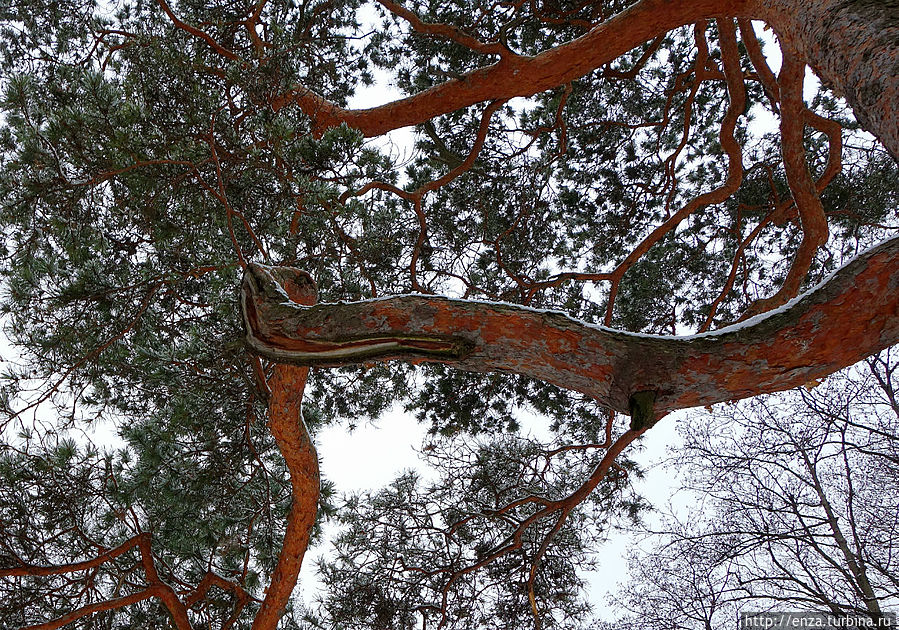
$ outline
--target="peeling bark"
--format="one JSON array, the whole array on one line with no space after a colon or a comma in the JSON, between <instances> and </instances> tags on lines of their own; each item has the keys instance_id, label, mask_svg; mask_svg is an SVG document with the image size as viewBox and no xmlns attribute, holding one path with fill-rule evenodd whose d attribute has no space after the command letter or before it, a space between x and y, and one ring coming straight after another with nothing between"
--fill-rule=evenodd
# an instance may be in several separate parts
<instances>
[{"instance_id":1,"label":"peeling bark","mask_svg":"<svg viewBox=\"0 0 899 630\"><path fill-rule=\"evenodd\" d=\"M301 365L335 366L390 360L443 363L473 372L510 371L587 394L620 413L629 414L632 394L655 391L655 416L674 409L713 404L791 388L832 373L899 341L899 238L891 239L850 262L818 287L776 310L719 331L688 337L638 335L581 322L561 313L536 310L510 304L465 301L431 296L408 295L353 303L319 304L306 308L290 300L274 277L292 270L251 265L245 275L241 293L248 344L254 351L273 360Z\"/></svg>"}]
</instances>

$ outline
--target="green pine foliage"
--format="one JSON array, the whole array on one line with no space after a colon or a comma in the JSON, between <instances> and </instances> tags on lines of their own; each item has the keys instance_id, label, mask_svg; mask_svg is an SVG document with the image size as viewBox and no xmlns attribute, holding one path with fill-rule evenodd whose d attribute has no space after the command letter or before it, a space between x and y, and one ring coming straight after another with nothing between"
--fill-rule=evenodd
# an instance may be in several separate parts
<instances>
[{"instance_id":1,"label":"green pine foliage","mask_svg":"<svg viewBox=\"0 0 899 630\"><path fill-rule=\"evenodd\" d=\"M161 577L187 593L212 569L261 599L278 556L290 494L287 472L266 425L267 394L243 339L237 296L242 261L295 266L312 273L323 301L356 300L411 291L409 268L421 227L409 204L381 189L358 197L351 193L374 179L412 191L460 165L471 149L485 105L441 115L416 127L415 152L404 161L347 126L319 130L297 107L272 108L277 97L302 84L340 106L382 72L405 94L413 94L496 60L446 40L417 34L381 7L354 0L264 2L255 32L243 26L258 6L249 0L169 3L181 22L204 30L220 49L176 26L156 1L0 1L0 319L9 342L0 379L0 568L74 562L113 548L141 532L150 532ZM567 271L608 271L672 211L724 179L726 165L716 131L727 102L722 81L706 81L696 90L686 139L685 114L696 51L691 28L672 32L567 86L505 104L495 116L473 167L423 200L428 229L418 256L418 283L431 292L559 309L591 322L602 322L609 298L607 285L566 281L530 294L525 287ZM379 492L346 497L325 483L319 515L339 525L334 558L320 568L330 593L315 610L289 610L282 627L416 627L439 606L446 577L496 543L509 526L490 519L474 522L456 548L446 548L423 518L449 525L462 515L534 492L558 499L580 484L598 460L595 448L547 458L545 452L561 445L604 442L607 412L581 396L519 377L390 364L311 372L304 414L313 431L336 422L349 429L399 404L428 425L434 440L425 457L437 470L434 481L409 473ZM746 145L746 178L732 200L697 212L648 252L625 276L616 299L612 325L639 332L671 333L697 329L723 286L742 238L764 217L772 181L787 194L776 139L753 128L752 116L769 106L759 86L748 83L750 104L737 132ZM590 567L594 548L614 525L638 517L645 504L618 474L574 512L541 563L534 589L545 627L569 627L588 612L580 570ZM897 165L855 131L844 155L845 169L823 195L834 236L817 260L810 283L886 234L897 209ZM528 55L584 34L590 25L632 4L625 1L496 4L444 0L404 4L427 22L442 22ZM96 570L69 577L0 577L0 630L47 621L89 602L131 594L145 581L135 549ZM534 619L522 581L547 523L540 523L523 548L476 573L460 575L447 592L448 628L531 627ZM801 236L794 221L764 231L740 259L736 282L719 307L715 324L733 322L751 301L778 286ZM154 599L79 620L75 628L167 628L167 613ZM190 612L197 626L223 626L233 610L233 595L214 589ZM526 437L521 414L539 412L555 437L551 446ZM811 170L820 174L828 154L822 135L807 133ZM838 101L822 91L811 107L855 126ZM234 627L248 627L259 604L245 607ZM410 576L397 562L438 571ZM708 30L713 60L718 56L715 31Z\"/></svg>"}]
</instances>

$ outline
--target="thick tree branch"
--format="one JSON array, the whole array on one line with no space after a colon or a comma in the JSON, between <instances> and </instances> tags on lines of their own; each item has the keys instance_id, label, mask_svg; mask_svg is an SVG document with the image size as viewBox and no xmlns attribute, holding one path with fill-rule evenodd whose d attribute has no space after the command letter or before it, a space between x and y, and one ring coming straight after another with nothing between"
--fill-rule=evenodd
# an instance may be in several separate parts
<instances>
[{"instance_id":1,"label":"thick tree branch","mask_svg":"<svg viewBox=\"0 0 899 630\"><path fill-rule=\"evenodd\" d=\"M317 453L302 417L301 405L309 368L291 365L277 365L268 384L271 390L269 405L269 417L272 433L286 463L290 476L292 502L288 516L284 542L266 596L252 625L253 630L268 630L277 626L296 584L304 555L308 546L317 511L320 489L320 479ZM267 276L278 283L276 288L298 304L313 305L316 299L315 287L308 275L280 268L286 272Z\"/></svg>"},{"instance_id":2,"label":"thick tree branch","mask_svg":"<svg viewBox=\"0 0 899 630\"><path fill-rule=\"evenodd\" d=\"M250 265L242 287L242 303L248 343L254 351L278 361L307 365L335 366L393 359L438 362L475 372L503 371L521 374L589 395L626 415L634 392L656 391L655 413L731 400L791 388L832 373L899 341L899 238L894 238L854 259L814 289L776 310L719 331L684 338L632 334L585 323L557 312L535 310L511 304L475 302L428 296L409 295L355 303L320 304L307 308L290 301L274 277L289 270Z\"/></svg>"},{"instance_id":3,"label":"thick tree branch","mask_svg":"<svg viewBox=\"0 0 899 630\"><path fill-rule=\"evenodd\" d=\"M196 588L185 599L185 604L188 609L204 599L211 587L215 586L224 591L229 591L233 592L238 602L247 602L255 599L247 593L240 584L231 580L225 578L211 571L208 571Z\"/></svg>"},{"instance_id":4,"label":"thick tree branch","mask_svg":"<svg viewBox=\"0 0 899 630\"><path fill-rule=\"evenodd\" d=\"M151 537L149 533L144 533L139 536L138 545L141 556L141 561L150 590L161 600L171 615L172 621L177 630L192 630L186 607L172 587L161 579L157 571L151 547Z\"/></svg>"},{"instance_id":5,"label":"thick tree branch","mask_svg":"<svg viewBox=\"0 0 899 630\"><path fill-rule=\"evenodd\" d=\"M424 122L437 116L484 101L529 96L563 85L611 62L630 50L675 28L726 13L733 15L748 15L754 0L691 0L687 2L672 2L668 0L642 0L628 9L600 24L583 36L533 57L516 55L503 58L495 64L477 69L456 80L449 81L409 97L370 109L350 110L342 108L303 86L299 86L272 100L272 107L276 112L287 106L296 105L312 118L320 130L346 123L370 137L381 135L391 130Z\"/></svg>"},{"instance_id":6,"label":"thick tree branch","mask_svg":"<svg viewBox=\"0 0 899 630\"><path fill-rule=\"evenodd\" d=\"M800 59L807 63L826 84L848 101L861 125L880 139L895 160L899 161L899 88L899 4L894 0L816 0L809 5L791 0L752 0L758 6L758 15L746 16L760 18L772 26L780 39L794 48Z\"/></svg>"},{"instance_id":7,"label":"thick tree branch","mask_svg":"<svg viewBox=\"0 0 899 630\"><path fill-rule=\"evenodd\" d=\"M338 106L301 85L271 100L275 111L294 104L312 118L320 131L343 123L376 137L394 129L421 123L432 118L482 101L530 96L583 77L634 48L681 26L724 15L763 20L775 27L782 40L789 41L804 61L849 102L862 125L880 139L895 159L899 160L899 88L899 19L894 0L875 2L864 0L815 0L812 7L804 0L642 0L593 28L585 35L533 57L518 56L503 58L498 62L409 97L369 109L349 110Z\"/></svg>"}]
</instances>

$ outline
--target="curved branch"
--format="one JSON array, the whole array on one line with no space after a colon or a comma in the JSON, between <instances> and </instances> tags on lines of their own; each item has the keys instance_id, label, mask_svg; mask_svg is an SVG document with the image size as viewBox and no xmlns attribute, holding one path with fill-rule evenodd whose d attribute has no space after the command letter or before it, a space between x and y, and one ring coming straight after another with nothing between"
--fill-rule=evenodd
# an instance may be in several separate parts
<instances>
[{"instance_id":1,"label":"curved branch","mask_svg":"<svg viewBox=\"0 0 899 630\"><path fill-rule=\"evenodd\" d=\"M478 157L485 143L490 123L494 114L507 102L504 98L489 104L482 113L479 127L470 151L463 161L438 179L430 181L420 186L413 194L420 196L444 186L471 169Z\"/></svg>"},{"instance_id":2,"label":"curved branch","mask_svg":"<svg viewBox=\"0 0 899 630\"><path fill-rule=\"evenodd\" d=\"M377 0L382 6L395 15L407 21L414 31L426 35L442 37L478 53L505 56L513 53L500 42L484 43L451 25L440 23L426 23L413 12L399 4L390 0Z\"/></svg>"},{"instance_id":3,"label":"curved branch","mask_svg":"<svg viewBox=\"0 0 899 630\"><path fill-rule=\"evenodd\" d=\"M186 607L172 587L161 579L156 568L151 545L151 535L145 531L139 536L138 545L141 557L141 561L150 590L158 597L169 611L173 623L177 630L192 630Z\"/></svg>"},{"instance_id":4,"label":"curved branch","mask_svg":"<svg viewBox=\"0 0 899 630\"><path fill-rule=\"evenodd\" d=\"M221 45L211 36L207 33L180 20L171 9L165 0L156 0L164 12L176 27L205 42L218 54L232 61L237 61L240 59L237 54Z\"/></svg>"},{"instance_id":5,"label":"curved branch","mask_svg":"<svg viewBox=\"0 0 899 630\"><path fill-rule=\"evenodd\" d=\"M716 188L696 196L646 236L616 267L611 274L611 284L604 323L611 325L615 300L623 276L649 249L677 227L685 219L703 207L724 202L738 190L743 180L742 148L735 136L736 125L745 108L746 99L745 86L740 66L735 27L731 19L718 19L717 23L720 34L720 45L728 92L728 107L719 132L719 141L728 161L725 180ZM685 121L685 133L680 148L686 144L689 115ZM699 55L696 70L698 76L701 72L703 56ZM697 35L697 42L701 47L705 40ZM696 85L690 95L695 94Z\"/></svg>"},{"instance_id":6,"label":"curved branch","mask_svg":"<svg viewBox=\"0 0 899 630\"><path fill-rule=\"evenodd\" d=\"M501 58L497 63L471 71L460 78L441 84L412 96L372 108L353 110L342 108L307 88L300 85L272 100L271 105L276 112L287 106L296 105L314 120L317 129L322 130L345 123L370 137L381 135L391 130L421 123L434 117L484 101L526 97L563 85L611 62L630 50L675 28L726 13L732 15L750 15L749 8L759 0L692 0L688 2L672 2L668 0L641 0L631 7L590 30L586 35L532 57L514 55Z\"/></svg>"},{"instance_id":7,"label":"curved branch","mask_svg":"<svg viewBox=\"0 0 899 630\"><path fill-rule=\"evenodd\" d=\"M130 595L108 600L101 601L86 605L49 622L25 627L21 630L55 630L83 618L99 612L126 607L153 597L160 597L161 587L157 585L153 585Z\"/></svg>"},{"instance_id":8,"label":"curved branch","mask_svg":"<svg viewBox=\"0 0 899 630\"><path fill-rule=\"evenodd\" d=\"M594 27L585 35L532 57L522 56L509 57L412 96L372 108L355 110L342 108L304 86L297 86L270 101L274 112L294 104L312 118L318 131L345 123L368 136L378 136L392 130L424 122L436 116L489 100L527 97L583 77L634 48L679 27L723 15L763 20L775 27L782 40L788 40L817 74L849 102L863 126L878 137L895 159L899 160L899 108L894 107L899 94L899 20L890 4L860 0L816 0L815 9L810 11L803 0L694 0L679 2L668 0L640 0L626 10Z\"/></svg>"},{"instance_id":9,"label":"curved branch","mask_svg":"<svg viewBox=\"0 0 899 630\"><path fill-rule=\"evenodd\" d=\"M468 301L429 296L409 295L352 303L322 304L306 308L291 302L274 277L284 269L250 265L243 279L242 304L248 344L254 351L275 360L304 365L335 366L396 359L417 362L439 362L473 372L510 371L586 394L627 415L633 393L655 391L655 413L737 399L798 386L836 371L899 341L899 238L894 238L852 260L820 285L777 310L714 332L687 337L638 335L589 324L558 312L537 310L510 304Z\"/></svg>"},{"instance_id":10,"label":"curved branch","mask_svg":"<svg viewBox=\"0 0 899 630\"><path fill-rule=\"evenodd\" d=\"M533 583L540 561L554 538L576 506L584 501L607 476L609 470L617 466L615 460L625 448L646 431L630 429L618 437L611 445L588 478L568 495L557 500L549 500L542 497L531 495L508 503L499 509L472 515L458 521L451 526L448 532L453 532L464 523L480 516L496 516L508 513L516 507L527 504L534 504L542 506L522 520L515 523L515 527L500 544L485 556L466 566L455 570L444 568L424 572L429 575L448 574L447 580L442 589L441 622L445 621L448 596L452 584L464 575L477 571L504 556L522 548L526 531L532 526L547 518L555 516L555 523L543 539L532 561L531 570L527 584L532 608L539 627L539 617L533 592Z\"/></svg>"},{"instance_id":11,"label":"curved branch","mask_svg":"<svg viewBox=\"0 0 899 630\"><path fill-rule=\"evenodd\" d=\"M288 517L283 545L265 597L252 625L252 630L266 630L277 626L296 584L303 558L307 549L316 516L320 491L320 478L317 453L302 416L301 405L309 368L290 365L277 365L269 382L270 389L269 412L271 431L286 463L290 477L292 501ZM307 274L281 267L281 272L268 275L285 297L307 305L315 304L316 296L314 284Z\"/></svg>"},{"instance_id":12,"label":"curved branch","mask_svg":"<svg viewBox=\"0 0 899 630\"><path fill-rule=\"evenodd\" d=\"M769 213L754 227L746 237L742 239L734 255L731 263L731 267L724 285L717 296L710 305L708 314L703 324L699 329L701 333L709 330L713 322L718 308L733 288L741 261L745 262L744 254L749 245L753 242L762 231L766 227L772 222L773 213ZM738 215L737 223L739 226L739 210Z\"/></svg>"},{"instance_id":13,"label":"curved branch","mask_svg":"<svg viewBox=\"0 0 899 630\"><path fill-rule=\"evenodd\" d=\"M437 179L426 182L413 191L405 191L389 183L376 180L369 182L356 191L345 191L338 200L343 203L349 198L363 195L371 190L378 189L392 193L413 204L413 209L419 224L417 239L413 249L409 266L412 290L419 292L428 292L417 281L417 264L424 244L427 238L428 221L423 206L423 199L426 194L444 186L472 168L484 145L493 115L505 104L506 100L498 100L489 104L482 113L478 131L471 149L466 158L448 172Z\"/></svg>"},{"instance_id":14,"label":"curved branch","mask_svg":"<svg viewBox=\"0 0 899 630\"><path fill-rule=\"evenodd\" d=\"M773 296L755 301L747 310L746 317L780 306L798 293L802 282L806 277L819 247L826 244L829 232L826 218L816 185L808 168L803 139L807 111L803 99L803 86L806 63L800 61L789 47L783 47L783 64L778 82L780 98L782 150L787 181L798 212L802 235L802 240L782 286Z\"/></svg>"},{"instance_id":15,"label":"curved branch","mask_svg":"<svg viewBox=\"0 0 899 630\"><path fill-rule=\"evenodd\" d=\"M138 546L143 534L138 534L112 549L106 551L88 560L61 565L32 565L26 564L6 569L0 569L0 577L17 576L48 576L81 571L97 567L118 557L130 550Z\"/></svg>"}]
</instances>

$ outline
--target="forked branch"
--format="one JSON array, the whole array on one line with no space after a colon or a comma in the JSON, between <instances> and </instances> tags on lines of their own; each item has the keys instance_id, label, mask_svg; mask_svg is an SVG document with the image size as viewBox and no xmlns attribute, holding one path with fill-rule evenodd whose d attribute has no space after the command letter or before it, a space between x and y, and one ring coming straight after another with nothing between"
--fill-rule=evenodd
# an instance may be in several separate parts
<instances>
[{"instance_id":1,"label":"forked branch","mask_svg":"<svg viewBox=\"0 0 899 630\"><path fill-rule=\"evenodd\" d=\"M747 19L760 19L774 26L782 40L791 40L801 60L814 68L818 75L849 101L862 125L881 140L895 159L899 160L899 110L894 107L899 63L896 23L885 22L883 14L891 10L876 3L846 2L842 0L817 0L815 11L796 11L796 0L697 0L674 2L667 0L640 0L625 10L595 26L587 34L532 57L513 55L411 96L373 108L352 110L341 107L303 85L295 86L270 100L274 112L294 105L310 117L319 131L345 123L371 138L399 128L422 123L437 116L485 101L529 96L564 85L606 65L636 47L681 26L725 15Z\"/></svg>"},{"instance_id":2,"label":"forked branch","mask_svg":"<svg viewBox=\"0 0 899 630\"><path fill-rule=\"evenodd\" d=\"M320 489L320 478L317 453L302 416L301 405L309 368L278 364L268 382L271 392L269 403L269 417L272 433L286 463L290 476L292 502L288 516L284 540L268 590L252 626L252 630L265 630L276 627L288 603L295 586L316 518ZM277 276L278 289L296 303L308 305L314 304L316 297L315 287L307 274L286 272Z\"/></svg>"}]
</instances>

